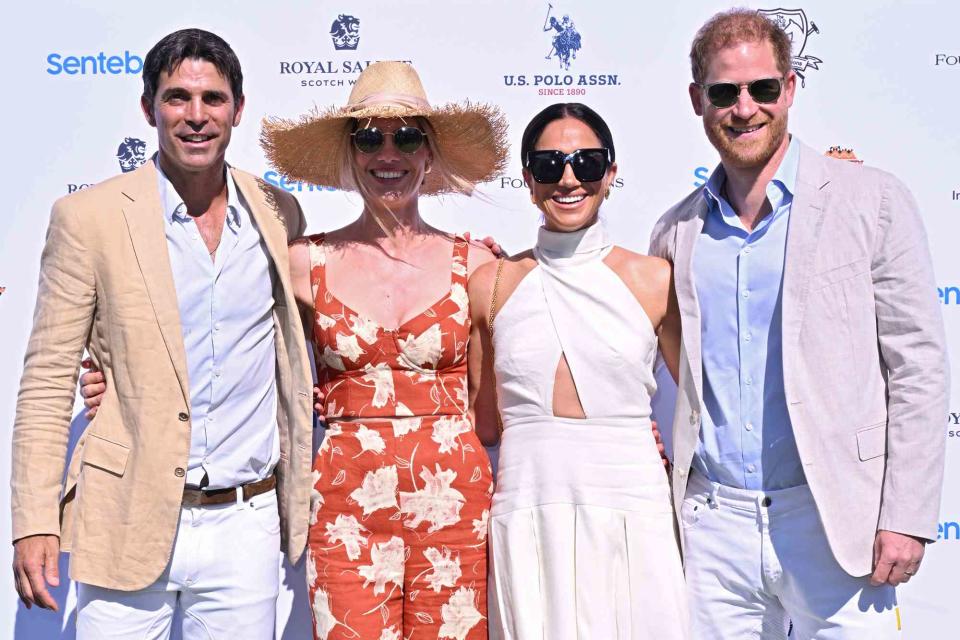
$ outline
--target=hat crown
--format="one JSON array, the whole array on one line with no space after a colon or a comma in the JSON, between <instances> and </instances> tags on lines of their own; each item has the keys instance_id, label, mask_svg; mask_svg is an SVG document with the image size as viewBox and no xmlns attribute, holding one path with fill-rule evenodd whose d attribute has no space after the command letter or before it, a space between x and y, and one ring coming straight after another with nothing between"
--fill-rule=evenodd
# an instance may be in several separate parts
<instances>
[{"instance_id":1,"label":"hat crown","mask_svg":"<svg viewBox=\"0 0 960 640\"><path fill-rule=\"evenodd\" d=\"M383 61L370 64L360 75L350 94L346 109L362 106L366 108L376 104L395 104L399 98L402 103L416 102L429 105L421 80L415 69L409 64L397 61Z\"/></svg>"}]
</instances>

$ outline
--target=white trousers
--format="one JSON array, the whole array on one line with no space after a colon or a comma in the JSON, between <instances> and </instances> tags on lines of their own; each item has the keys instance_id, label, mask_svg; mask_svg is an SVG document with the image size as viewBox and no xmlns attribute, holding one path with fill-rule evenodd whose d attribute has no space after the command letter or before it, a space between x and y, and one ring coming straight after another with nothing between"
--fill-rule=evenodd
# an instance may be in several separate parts
<instances>
[{"instance_id":1,"label":"white trousers","mask_svg":"<svg viewBox=\"0 0 960 640\"><path fill-rule=\"evenodd\" d=\"M142 590L127 592L83 584L78 585L77 640L159 640L170 638L175 612L182 621L183 640L258 640L274 638L279 579L280 527L276 491L270 491L244 502L238 491L238 502L223 505L183 508L169 564L156 582Z\"/></svg>"},{"instance_id":2,"label":"white trousers","mask_svg":"<svg viewBox=\"0 0 960 640\"><path fill-rule=\"evenodd\" d=\"M871 587L868 577L850 577L834 559L808 486L765 492L736 489L712 483L701 475L692 472L680 516L685 545L685 573L690 597L693 637L702 640L783 639L792 621L790 640L893 640L900 637L900 613L893 586Z\"/></svg>"}]
</instances>

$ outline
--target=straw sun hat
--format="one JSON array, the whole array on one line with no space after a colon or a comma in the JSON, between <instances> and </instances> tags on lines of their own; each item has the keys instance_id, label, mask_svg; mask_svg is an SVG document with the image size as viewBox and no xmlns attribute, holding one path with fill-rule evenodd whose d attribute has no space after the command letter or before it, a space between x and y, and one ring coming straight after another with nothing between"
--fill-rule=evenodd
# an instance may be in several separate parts
<instances>
[{"instance_id":1,"label":"straw sun hat","mask_svg":"<svg viewBox=\"0 0 960 640\"><path fill-rule=\"evenodd\" d=\"M375 118L410 118L418 116L426 118L433 130L433 143L452 172L473 183L489 181L505 170L507 160L506 119L497 107L465 102L434 108L429 103L418 74L408 63L392 62L374 62L362 72L352 90L346 106L314 110L296 120L265 118L261 134L261 144L271 164L289 179L341 189L356 190L349 176L343 176L345 154L352 152L350 140L351 121ZM456 191L456 187L446 182L438 170L425 175L420 194L430 195Z\"/></svg>"}]
</instances>

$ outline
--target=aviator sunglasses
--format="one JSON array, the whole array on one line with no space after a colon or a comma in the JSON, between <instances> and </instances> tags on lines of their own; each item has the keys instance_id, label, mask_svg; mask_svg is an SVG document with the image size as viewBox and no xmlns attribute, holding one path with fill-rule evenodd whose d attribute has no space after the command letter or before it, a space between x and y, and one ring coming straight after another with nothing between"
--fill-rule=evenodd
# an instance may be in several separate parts
<instances>
[{"instance_id":1,"label":"aviator sunglasses","mask_svg":"<svg viewBox=\"0 0 960 640\"><path fill-rule=\"evenodd\" d=\"M590 148L580 149L568 154L558 150L542 150L528 151L526 159L526 167L530 172L537 183L546 184L558 183L562 178L566 164L569 163L577 180L581 182L593 182L601 180L605 174L611 161L609 148Z\"/></svg>"},{"instance_id":2,"label":"aviator sunglasses","mask_svg":"<svg viewBox=\"0 0 960 640\"><path fill-rule=\"evenodd\" d=\"M426 134L418 128L409 126L403 126L391 133L382 131L375 127L368 127L359 129L350 134L353 139L354 146L361 152L366 154L375 153L383 147L387 134L393 136L394 145L401 153L412 154L419 150L423 144Z\"/></svg>"},{"instance_id":3,"label":"aviator sunglasses","mask_svg":"<svg viewBox=\"0 0 960 640\"><path fill-rule=\"evenodd\" d=\"M746 86L748 93L755 102L761 104L775 103L780 97L782 89L782 78L765 78L742 84L727 82L721 82L709 84L698 84L704 90L709 101L715 108L725 108L733 106L738 101L742 86Z\"/></svg>"}]
</instances>

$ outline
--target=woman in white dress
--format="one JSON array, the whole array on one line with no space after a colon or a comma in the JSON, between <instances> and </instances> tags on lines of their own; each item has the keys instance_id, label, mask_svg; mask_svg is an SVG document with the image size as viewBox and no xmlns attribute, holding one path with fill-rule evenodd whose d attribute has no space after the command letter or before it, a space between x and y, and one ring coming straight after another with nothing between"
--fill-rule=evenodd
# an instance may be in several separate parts
<instances>
[{"instance_id":1,"label":"woman in white dress","mask_svg":"<svg viewBox=\"0 0 960 640\"><path fill-rule=\"evenodd\" d=\"M500 441L499 471L489 520L491 575L489 610L491 639L680 640L688 638L687 605L668 482L650 426L650 399L656 388L653 373L658 344L674 377L678 369L680 328L669 263L612 245L597 214L607 196L617 170L612 136L602 118L583 104L554 104L535 116L524 132L521 148L524 179L544 220L535 248L510 258L480 266L468 286L473 324L469 355L470 400L480 438L488 446Z\"/></svg>"}]
</instances>

